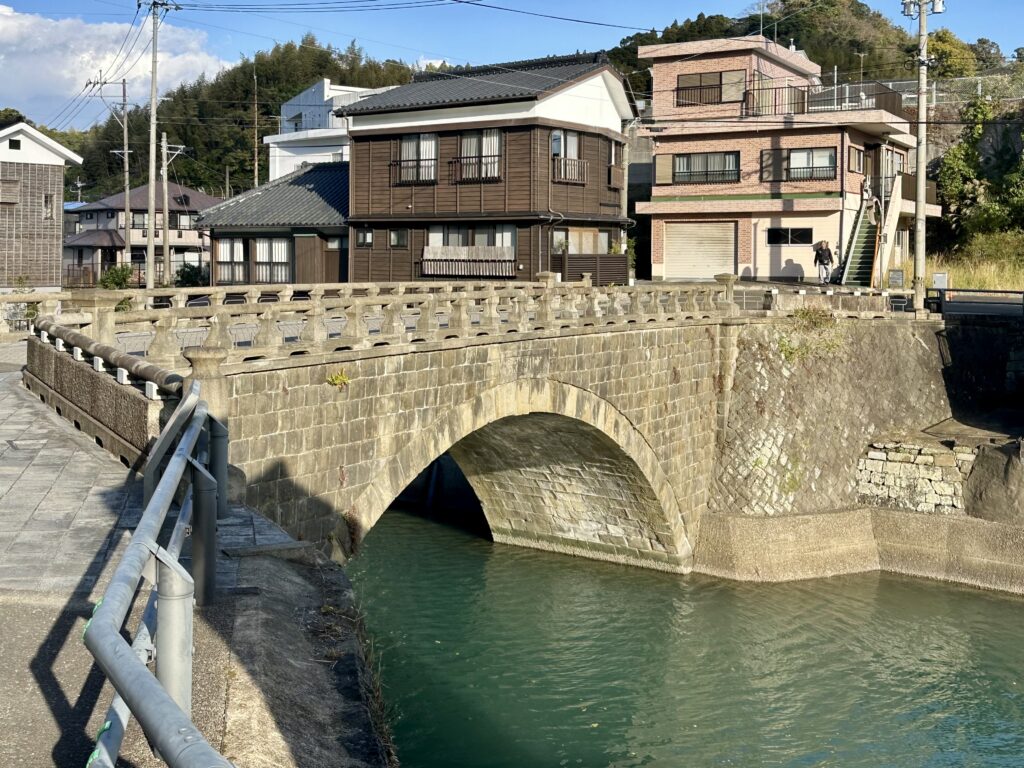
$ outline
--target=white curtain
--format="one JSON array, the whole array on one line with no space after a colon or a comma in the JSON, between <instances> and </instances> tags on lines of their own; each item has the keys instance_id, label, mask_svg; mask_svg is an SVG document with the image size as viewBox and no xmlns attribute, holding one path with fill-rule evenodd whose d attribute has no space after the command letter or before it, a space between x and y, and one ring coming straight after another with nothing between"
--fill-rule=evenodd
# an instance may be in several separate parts
<instances>
[{"instance_id":1,"label":"white curtain","mask_svg":"<svg viewBox=\"0 0 1024 768\"><path fill-rule=\"evenodd\" d=\"M566 131L565 136L565 157L573 159L579 159L579 152L580 138L578 133L573 131Z\"/></svg>"},{"instance_id":2,"label":"white curtain","mask_svg":"<svg viewBox=\"0 0 1024 768\"><path fill-rule=\"evenodd\" d=\"M485 178L496 178L499 176L501 148L501 134L500 129L487 129L483 131L482 144L482 176Z\"/></svg>"},{"instance_id":3,"label":"white curtain","mask_svg":"<svg viewBox=\"0 0 1024 768\"><path fill-rule=\"evenodd\" d=\"M399 177L401 181L415 181L417 178L417 156L419 144L419 137L415 135L402 136L400 151L400 173Z\"/></svg>"},{"instance_id":4,"label":"white curtain","mask_svg":"<svg viewBox=\"0 0 1024 768\"><path fill-rule=\"evenodd\" d=\"M420 169L419 180L432 180L436 179L437 162L438 152L438 138L437 134L420 134L420 148L419 163Z\"/></svg>"},{"instance_id":5,"label":"white curtain","mask_svg":"<svg viewBox=\"0 0 1024 768\"><path fill-rule=\"evenodd\" d=\"M270 269L271 273L270 277L272 283L284 283L291 282L292 278L291 271L291 240L288 238L275 238L271 243L271 262Z\"/></svg>"}]
</instances>

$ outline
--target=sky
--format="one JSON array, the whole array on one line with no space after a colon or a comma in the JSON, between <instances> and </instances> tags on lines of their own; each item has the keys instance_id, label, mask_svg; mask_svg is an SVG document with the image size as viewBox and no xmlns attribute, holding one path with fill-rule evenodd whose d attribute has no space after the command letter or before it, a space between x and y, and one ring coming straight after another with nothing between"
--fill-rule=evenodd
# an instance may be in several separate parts
<instances>
[{"instance_id":1,"label":"sky","mask_svg":"<svg viewBox=\"0 0 1024 768\"><path fill-rule=\"evenodd\" d=\"M636 29L660 28L704 11L736 16L756 5L755 0L565 0L493 0L494 4L538 12L593 20L626 28L579 24L436 0L436 6L341 13L228 13L187 9L172 11L160 31L160 91L216 71L279 41L295 40L311 30L322 43L345 47L354 39L373 57L424 63L443 59L456 64L483 64L612 47ZM61 111L104 66L108 72L123 41L132 44L134 33L127 37L136 9L136 0L0 0L0 106L15 106L34 121L57 127L84 127L106 117L106 105L97 97L72 110ZM1024 2L1020 0L947 0L947 12L932 20L971 42L982 36L997 41L1006 55L1024 44ZM129 101L144 102L149 96L149 57L143 49L148 40L148 27L135 49L118 69L128 69ZM909 29L912 22L899 15L900 0L866 0L869 5ZM178 0L184 5L293 3L297 0ZM358 8L397 0L346 0ZM120 98L120 89L111 87L104 91L112 98Z\"/></svg>"}]
</instances>

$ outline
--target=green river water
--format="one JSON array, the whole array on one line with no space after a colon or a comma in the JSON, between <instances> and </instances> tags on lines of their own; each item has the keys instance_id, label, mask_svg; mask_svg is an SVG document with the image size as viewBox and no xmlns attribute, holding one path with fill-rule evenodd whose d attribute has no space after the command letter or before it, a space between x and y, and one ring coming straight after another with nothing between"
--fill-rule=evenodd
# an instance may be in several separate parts
<instances>
[{"instance_id":1,"label":"green river water","mask_svg":"<svg viewBox=\"0 0 1024 768\"><path fill-rule=\"evenodd\" d=\"M407 768L527 768L547 766L766 766L811 767L1024 766L1024 600L929 582L875 574L779 585L751 585L664 574L493 544L484 537L392 509L378 522L348 569L366 614L402 764Z\"/></svg>"}]
</instances>

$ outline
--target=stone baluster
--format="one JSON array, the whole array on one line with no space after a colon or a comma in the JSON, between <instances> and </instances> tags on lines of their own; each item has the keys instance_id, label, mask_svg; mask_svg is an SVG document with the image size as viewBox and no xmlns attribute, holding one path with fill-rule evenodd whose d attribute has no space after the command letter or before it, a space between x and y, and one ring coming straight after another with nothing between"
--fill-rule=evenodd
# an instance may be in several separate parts
<instances>
[{"instance_id":1,"label":"stone baluster","mask_svg":"<svg viewBox=\"0 0 1024 768\"><path fill-rule=\"evenodd\" d=\"M447 293L446 294L442 294L437 297L436 310L439 315L443 315L447 322L451 322L452 308L452 298L451 294Z\"/></svg>"},{"instance_id":2,"label":"stone baluster","mask_svg":"<svg viewBox=\"0 0 1024 768\"><path fill-rule=\"evenodd\" d=\"M592 273L582 273L581 280L581 284L585 287L589 288L593 286L592 277Z\"/></svg>"},{"instance_id":3,"label":"stone baluster","mask_svg":"<svg viewBox=\"0 0 1024 768\"><path fill-rule=\"evenodd\" d=\"M372 284L366 287L366 297L376 297L380 295L380 285Z\"/></svg>"},{"instance_id":4,"label":"stone baluster","mask_svg":"<svg viewBox=\"0 0 1024 768\"><path fill-rule=\"evenodd\" d=\"M724 286L724 293L720 293L716 295L715 306L716 310L728 316L733 316L739 314L739 307L735 302L735 284L738 279L737 275L731 273L715 274L715 279L720 285Z\"/></svg>"},{"instance_id":5,"label":"stone baluster","mask_svg":"<svg viewBox=\"0 0 1024 768\"><path fill-rule=\"evenodd\" d=\"M610 322L619 322L623 320L626 314L621 304L622 294L618 289L613 288L609 288L606 293L608 304L606 314Z\"/></svg>"},{"instance_id":6,"label":"stone baluster","mask_svg":"<svg viewBox=\"0 0 1024 768\"><path fill-rule=\"evenodd\" d=\"M92 291L76 297L76 301L81 311L90 313L91 321L81 328L81 332L100 343L112 346L116 345L115 324L115 309L118 303L123 297L122 293L107 291Z\"/></svg>"},{"instance_id":7,"label":"stone baluster","mask_svg":"<svg viewBox=\"0 0 1024 768\"><path fill-rule=\"evenodd\" d=\"M226 294L226 290L217 290L208 294L208 298L211 307L216 307L223 306Z\"/></svg>"},{"instance_id":8,"label":"stone baluster","mask_svg":"<svg viewBox=\"0 0 1024 768\"><path fill-rule=\"evenodd\" d=\"M325 343L328 337L327 329L325 323L325 311L322 303L316 302L306 314L305 319L305 323L300 334L300 341L307 344L319 345Z\"/></svg>"},{"instance_id":9,"label":"stone baluster","mask_svg":"<svg viewBox=\"0 0 1024 768\"><path fill-rule=\"evenodd\" d=\"M291 286L286 286L279 291L277 295L279 303L285 303L290 302L294 294L294 291Z\"/></svg>"},{"instance_id":10,"label":"stone baluster","mask_svg":"<svg viewBox=\"0 0 1024 768\"><path fill-rule=\"evenodd\" d=\"M6 334L10 333L10 327L7 318L8 304L0 304L0 334Z\"/></svg>"},{"instance_id":11,"label":"stone baluster","mask_svg":"<svg viewBox=\"0 0 1024 768\"><path fill-rule=\"evenodd\" d=\"M201 398L207 402L210 415L227 425L229 421L232 400L229 381L222 371L222 367L228 356L228 350L223 348L203 347L187 348L182 355L191 363L191 371L185 382L186 391L193 381L199 382Z\"/></svg>"},{"instance_id":12,"label":"stone baluster","mask_svg":"<svg viewBox=\"0 0 1024 768\"><path fill-rule=\"evenodd\" d=\"M472 305L472 300L464 296L459 296L454 300L449 318L448 327L449 331L457 333L460 335L470 335L472 328L471 318L469 309Z\"/></svg>"},{"instance_id":13,"label":"stone baluster","mask_svg":"<svg viewBox=\"0 0 1024 768\"><path fill-rule=\"evenodd\" d=\"M500 332L501 326L501 318L498 308L500 300L494 289L493 285L488 285L484 291L484 297L481 302L482 310L479 327L481 331L490 334L494 334Z\"/></svg>"},{"instance_id":14,"label":"stone baluster","mask_svg":"<svg viewBox=\"0 0 1024 768\"><path fill-rule=\"evenodd\" d=\"M654 317L656 321L661 322L666 320L671 307L667 308L663 300L665 293L661 288L655 288L648 293L650 301L649 307L649 311Z\"/></svg>"},{"instance_id":15,"label":"stone baluster","mask_svg":"<svg viewBox=\"0 0 1024 768\"><path fill-rule=\"evenodd\" d=\"M580 314L577 306L579 298L575 290L571 288L560 293L560 320L562 325L577 325L579 320Z\"/></svg>"},{"instance_id":16,"label":"stone baluster","mask_svg":"<svg viewBox=\"0 0 1024 768\"><path fill-rule=\"evenodd\" d=\"M259 304L259 299L261 295L261 291L257 288L251 288L245 292L245 299L247 304L252 304L254 305Z\"/></svg>"},{"instance_id":17,"label":"stone baluster","mask_svg":"<svg viewBox=\"0 0 1024 768\"><path fill-rule=\"evenodd\" d=\"M596 320L602 317L604 313L601 306L601 292L593 287L585 286L585 292L583 296L584 305L584 309L582 314L585 324L593 325Z\"/></svg>"},{"instance_id":18,"label":"stone baluster","mask_svg":"<svg viewBox=\"0 0 1024 768\"><path fill-rule=\"evenodd\" d=\"M176 293L171 295L170 300L171 308L176 309L184 308L186 306L187 296L183 293Z\"/></svg>"},{"instance_id":19,"label":"stone baluster","mask_svg":"<svg viewBox=\"0 0 1024 768\"><path fill-rule=\"evenodd\" d=\"M527 298L520 293L517 293L510 298L510 308L508 318L508 326L507 330L512 331L525 332L531 329L528 317L527 308Z\"/></svg>"},{"instance_id":20,"label":"stone baluster","mask_svg":"<svg viewBox=\"0 0 1024 768\"><path fill-rule=\"evenodd\" d=\"M284 344L284 337L278 325L278 310L270 304L264 313L259 315L257 332L254 338L253 346L263 348L278 348Z\"/></svg>"},{"instance_id":21,"label":"stone baluster","mask_svg":"<svg viewBox=\"0 0 1024 768\"><path fill-rule=\"evenodd\" d=\"M358 302L354 302L345 309L346 321L339 339L340 343L353 348L363 346L368 340L369 332L364 315L364 306Z\"/></svg>"},{"instance_id":22,"label":"stone baluster","mask_svg":"<svg viewBox=\"0 0 1024 768\"><path fill-rule=\"evenodd\" d=\"M153 323L154 337L146 351L146 358L155 364L173 368L179 365L182 350L176 333L177 317L168 312Z\"/></svg>"},{"instance_id":23,"label":"stone baluster","mask_svg":"<svg viewBox=\"0 0 1024 768\"><path fill-rule=\"evenodd\" d=\"M400 301L393 300L382 306L382 316L380 328L380 334L383 337L401 342L406 340L407 333L405 320L403 314L406 305Z\"/></svg>"},{"instance_id":24,"label":"stone baluster","mask_svg":"<svg viewBox=\"0 0 1024 768\"><path fill-rule=\"evenodd\" d=\"M210 319L209 324L209 332L202 346L208 348L224 349L231 350L234 346L234 340L230 332L229 327L231 323L231 316L227 314L222 314L218 313L213 315Z\"/></svg>"},{"instance_id":25,"label":"stone baluster","mask_svg":"<svg viewBox=\"0 0 1024 768\"><path fill-rule=\"evenodd\" d=\"M549 328L555 323L554 296L552 290L544 290L537 299L534 320L535 325L545 328Z\"/></svg>"},{"instance_id":26,"label":"stone baluster","mask_svg":"<svg viewBox=\"0 0 1024 768\"><path fill-rule=\"evenodd\" d=\"M415 330L417 337L429 340L434 338L439 329L439 324L437 318L436 298L432 295L427 293L419 303L419 316Z\"/></svg>"},{"instance_id":27,"label":"stone baluster","mask_svg":"<svg viewBox=\"0 0 1024 768\"><path fill-rule=\"evenodd\" d=\"M681 299L682 308L685 313L694 314L698 312L696 289L690 288L691 289L686 289Z\"/></svg>"}]
</instances>

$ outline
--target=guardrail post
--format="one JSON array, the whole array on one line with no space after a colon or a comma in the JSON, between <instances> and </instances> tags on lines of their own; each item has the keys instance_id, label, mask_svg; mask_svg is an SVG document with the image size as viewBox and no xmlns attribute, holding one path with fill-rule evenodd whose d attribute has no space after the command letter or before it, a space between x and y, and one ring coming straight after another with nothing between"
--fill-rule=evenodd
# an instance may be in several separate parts
<instances>
[{"instance_id":1,"label":"guardrail post","mask_svg":"<svg viewBox=\"0 0 1024 768\"><path fill-rule=\"evenodd\" d=\"M196 603L201 606L210 604L214 601L216 588L217 522L217 481L199 464L193 460L191 462L193 506L192 542L192 573L196 588Z\"/></svg>"},{"instance_id":2,"label":"guardrail post","mask_svg":"<svg viewBox=\"0 0 1024 768\"><path fill-rule=\"evenodd\" d=\"M193 580L173 555L160 548L157 552L157 630L155 639L156 657L156 676L166 691L187 716L191 719L193 634L193 602L195 587Z\"/></svg>"},{"instance_id":3,"label":"guardrail post","mask_svg":"<svg viewBox=\"0 0 1024 768\"><path fill-rule=\"evenodd\" d=\"M210 438L210 468L217 485L217 520L227 517L228 497L228 454L229 436L227 428L215 418L209 418Z\"/></svg>"}]
</instances>

